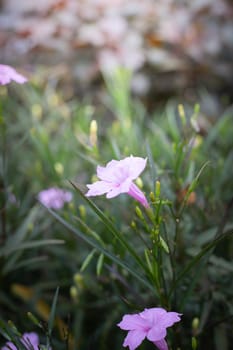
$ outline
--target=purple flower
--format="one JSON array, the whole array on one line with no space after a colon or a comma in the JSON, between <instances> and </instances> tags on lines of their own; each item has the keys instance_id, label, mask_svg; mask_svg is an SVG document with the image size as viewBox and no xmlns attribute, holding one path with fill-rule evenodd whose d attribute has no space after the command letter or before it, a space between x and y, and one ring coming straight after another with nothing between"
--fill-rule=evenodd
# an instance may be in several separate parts
<instances>
[{"instance_id":1,"label":"purple flower","mask_svg":"<svg viewBox=\"0 0 233 350\"><path fill-rule=\"evenodd\" d=\"M28 350L39 350L39 338L37 334L33 332L29 333L24 333L21 339L20 339L23 344L26 348ZM1 348L1 350L9 350L9 349L13 350L17 350L17 347L11 342L7 342L4 347Z\"/></svg>"},{"instance_id":2,"label":"purple flower","mask_svg":"<svg viewBox=\"0 0 233 350\"><path fill-rule=\"evenodd\" d=\"M49 208L58 210L63 208L63 207L66 202L70 202L72 199L72 193L68 191L62 190L64 189L54 188L50 188L39 192L38 196L38 200L45 206Z\"/></svg>"},{"instance_id":3,"label":"purple flower","mask_svg":"<svg viewBox=\"0 0 233 350\"><path fill-rule=\"evenodd\" d=\"M12 81L14 81L20 84L22 84L26 82L27 80L25 77L20 74L13 68L7 65L4 65L0 64L0 85L5 85L9 84Z\"/></svg>"},{"instance_id":4,"label":"purple flower","mask_svg":"<svg viewBox=\"0 0 233 350\"><path fill-rule=\"evenodd\" d=\"M137 348L146 337L151 342L160 350L168 350L168 346L165 339L166 335L166 328L171 326L175 323L180 321L181 314L174 312L168 312L161 308L149 308L151 309L146 309L142 312L138 314L129 315L125 315L122 320L118 325L121 329L129 331L124 341L123 346L125 347L129 346L129 350L133 350Z\"/></svg>"},{"instance_id":5,"label":"purple flower","mask_svg":"<svg viewBox=\"0 0 233 350\"><path fill-rule=\"evenodd\" d=\"M93 184L88 184L87 186L89 190L86 194L87 197L94 196L98 196L106 193L106 198L112 198L117 196L122 193L126 193L134 198L141 203L144 207L150 207L145 196L143 193L133 182L140 174L144 169L146 165L147 160L139 157L135 157L131 155L131 156L119 161L113 160L107 163L106 167L97 166L97 176L102 181L98 181Z\"/></svg>"}]
</instances>

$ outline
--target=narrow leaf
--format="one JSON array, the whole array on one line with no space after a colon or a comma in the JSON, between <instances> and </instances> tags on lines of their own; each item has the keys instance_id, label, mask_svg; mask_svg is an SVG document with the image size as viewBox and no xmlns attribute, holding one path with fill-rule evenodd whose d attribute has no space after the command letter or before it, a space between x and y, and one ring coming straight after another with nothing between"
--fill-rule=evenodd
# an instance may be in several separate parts
<instances>
[{"instance_id":1,"label":"narrow leaf","mask_svg":"<svg viewBox=\"0 0 233 350\"><path fill-rule=\"evenodd\" d=\"M120 259L99 245L89 237L82 232L66 221L60 216L55 212L48 208L47 209L54 218L55 218L64 226L70 231L83 240L88 244L97 250L101 253L102 253L113 261L118 265L130 272L132 276L133 276L154 292L154 289L152 285L143 277L137 273L137 272L121 259Z\"/></svg>"},{"instance_id":2,"label":"narrow leaf","mask_svg":"<svg viewBox=\"0 0 233 350\"><path fill-rule=\"evenodd\" d=\"M48 334L50 338L52 331L54 323L55 317L56 308L57 302L59 291L59 287L57 287L53 300L50 314L48 322Z\"/></svg>"}]
</instances>

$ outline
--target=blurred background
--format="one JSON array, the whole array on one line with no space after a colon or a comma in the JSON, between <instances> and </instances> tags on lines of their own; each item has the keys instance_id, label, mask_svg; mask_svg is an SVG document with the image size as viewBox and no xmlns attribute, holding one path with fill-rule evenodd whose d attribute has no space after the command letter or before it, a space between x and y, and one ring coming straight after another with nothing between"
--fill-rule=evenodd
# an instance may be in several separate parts
<instances>
[{"instance_id":1,"label":"blurred background","mask_svg":"<svg viewBox=\"0 0 233 350\"><path fill-rule=\"evenodd\" d=\"M153 0L110 0L42 0L38 1L24 0L1 0L0 31L0 61L22 67L33 72L39 65L46 70L46 75L55 75L58 80L69 81L69 94L77 93L81 96L85 94L97 95L101 84L101 71L108 72L118 65L130 68L134 73L132 84L132 91L145 99L149 106L173 94L192 101L196 99L197 91L206 89L227 104L232 97L233 17L233 6L231 0L193 0L192 2L183 0L164 0L160 2Z\"/></svg>"}]
</instances>

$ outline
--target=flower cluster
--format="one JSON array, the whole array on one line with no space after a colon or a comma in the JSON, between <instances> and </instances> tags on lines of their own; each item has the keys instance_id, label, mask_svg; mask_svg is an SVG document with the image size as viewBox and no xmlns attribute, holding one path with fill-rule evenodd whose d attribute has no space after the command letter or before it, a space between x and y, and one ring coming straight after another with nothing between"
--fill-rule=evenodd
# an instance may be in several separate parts
<instances>
[{"instance_id":1,"label":"flower cluster","mask_svg":"<svg viewBox=\"0 0 233 350\"><path fill-rule=\"evenodd\" d=\"M37 334L33 332L29 332L31 333L24 333L20 340L27 350L38 350L39 348L39 338ZM1 348L1 350L17 350L17 347L11 342L7 342L4 347Z\"/></svg>"},{"instance_id":2,"label":"flower cluster","mask_svg":"<svg viewBox=\"0 0 233 350\"><path fill-rule=\"evenodd\" d=\"M55 188L51 187L53 188L46 189L38 193L38 200L45 206L49 208L57 210L62 209L64 205L66 202L70 202L72 199L72 193L68 191L54 187Z\"/></svg>"},{"instance_id":3,"label":"flower cluster","mask_svg":"<svg viewBox=\"0 0 233 350\"><path fill-rule=\"evenodd\" d=\"M143 193L133 182L141 173L144 169L146 165L147 160L139 157L135 157L131 155L131 156L119 161L115 160L110 161L105 167L97 166L97 177L102 181L98 181L93 184L88 184L87 186L89 190L86 194L87 197L94 196L98 196L106 193L106 198L112 198L117 196L122 193L126 193L141 203L144 207L148 208L149 205L145 196Z\"/></svg>"},{"instance_id":4,"label":"flower cluster","mask_svg":"<svg viewBox=\"0 0 233 350\"><path fill-rule=\"evenodd\" d=\"M180 321L181 314L174 312L168 312L161 308L149 308L151 309L146 309L142 312L137 314L130 315L130 314L124 316L122 320L118 325L121 329L129 331L124 341L123 346L126 347L128 346L130 350L133 350L137 348L146 337L151 342L160 350L168 350L168 346L165 339L166 335L166 329L171 326L175 323Z\"/></svg>"},{"instance_id":5,"label":"flower cluster","mask_svg":"<svg viewBox=\"0 0 233 350\"><path fill-rule=\"evenodd\" d=\"M0 85L5 85L9 84L12 81L14 81L20 84L22 84L26 82L27 80L25 77L20 74L13 68L7 65L4 65L0 64Z\"/></svg>"}]
</instances>

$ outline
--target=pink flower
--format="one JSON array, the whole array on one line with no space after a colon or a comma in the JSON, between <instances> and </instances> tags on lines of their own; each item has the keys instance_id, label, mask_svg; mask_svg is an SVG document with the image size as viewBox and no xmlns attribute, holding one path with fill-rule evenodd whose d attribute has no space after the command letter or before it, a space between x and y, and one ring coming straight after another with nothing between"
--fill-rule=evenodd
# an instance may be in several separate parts
<instances>
[{"instance_id":1,"label":"pink flower","mask_svg":"<svg viewBox=\"0 0 233 350\"><path fill-rule=\"evenodd\" d=\"M37 334L33 332L29 333L24 333L21 339L20 339L23 344L26 348L28 350L38 350L39 348L39 338ZM17 350L17 347L11 342L7 342L5 346L0 349L3 350L9 350L9 349L13 350Z\"/></svg>"},{"instance_id":2,"label":"pink flower","mask_svg":"<svg viewBox=\"0 0 233 350\"><path fill-rule=\"evenodd\" d=\"M98 181L93 184L88 184L87 186L89 190L86 194L87 197L94 196L98 196L106 193L106 198L112 198L117 196L122 193L126 193L134 198L141 203L144 207L150 207L145 196L143 193L133 182L140 174L144 169L146 165L147 160L139 157L135 157L131 155L131 156L119 161L113 160L107 163L106 167L97 166L97 176L102 181Z\"/></svg>"},{"instance_id":3,"label":"pink flower","mask_svg":"<svg viewBox=\"0 0 233 350\"><path fill-rule=\"evenodd\" d=\"M126 347L128 346L130 350L133 350L137 348L146 337L151 342L160 350L168 350L168 346L165 339L166 335L166 328L171 326L175 323L180 321L181 314L174 312L168 312L161 308L149 308L151 309L146 309L142 312L138 314L129 315L125 315L122 320L118 325L121 329L129 331L124 341L123 346Z\"/></svg>"},{"instance_id":4,"label":"pink flower","mask_svg":"<svg viewBox=\"0 0 233 350\"><path fill-rule=\"evenodd\" d=\"M13 68L7 65L4 65L0 64L0 85L5 85L9 84L12 81L14 81L20 84L22 84L26 82L27 80L25 77L20 74Z\"/></svg>"},{"instance_id":5,"label":"pink flower","mask_svg":"<svg viewBox=\"0 0 233 350\"><path fill-rule=\"evenodd\" d=\"M66 202L70 202L72 199L72 193L68 191L63 190L58 188L50 188L40 192L38 195L38 200L45 206L49 208L57 210L62 209L65 203Z\"/></svg>"}]
</instances>

